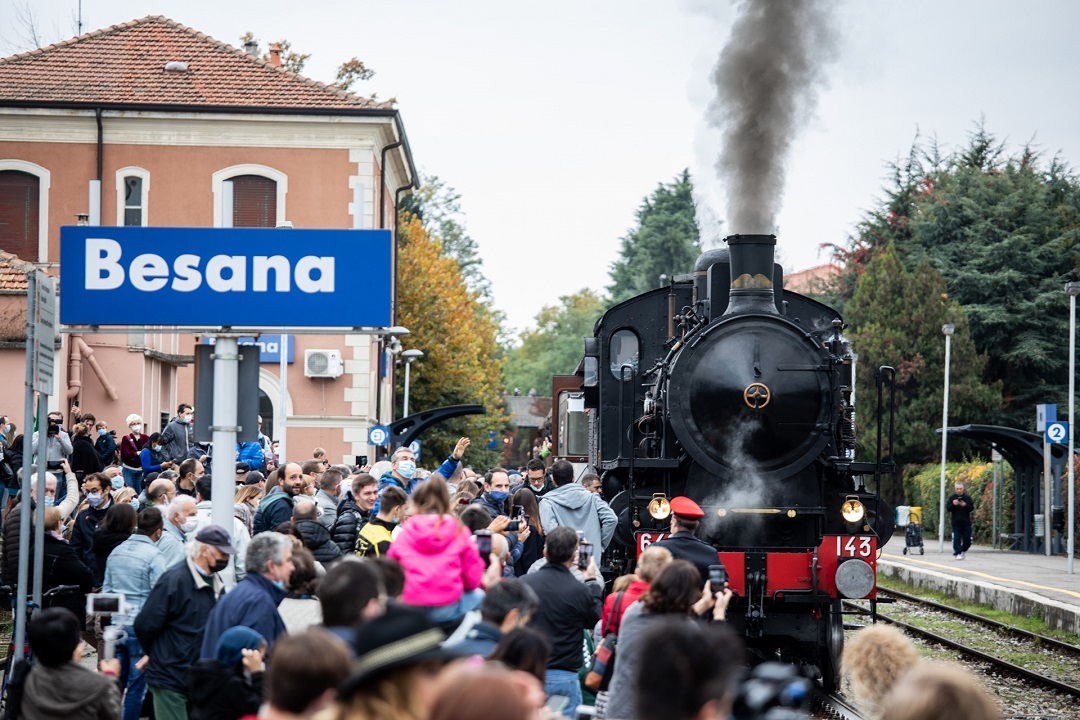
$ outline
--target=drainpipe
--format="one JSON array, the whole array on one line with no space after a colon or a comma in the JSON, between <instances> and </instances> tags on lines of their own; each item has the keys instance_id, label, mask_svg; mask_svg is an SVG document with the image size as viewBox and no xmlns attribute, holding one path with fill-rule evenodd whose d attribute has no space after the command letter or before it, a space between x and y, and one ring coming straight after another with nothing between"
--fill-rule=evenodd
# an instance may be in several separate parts
<instances>
[{"instance_id":1,"label":"drainpipe","mask_svg":"<svg viewBox=\"0 0 1080 720\"><path fill-rule=\"evenodd\" d=\"M85 342L81 334L74 334L70 336L69 377L67 395L68 400L72 400L79 395L83 387L82 366L82 360L85 359L112 401L117 401L119 397L115 387L108 379L94 355L94 351Z\"/></svg>"},{"instance_id":2,"label":"drainpipe","mask_svg":"<svg viewBox=\"0 0 1080 720\"><path fill-rule=\"evenodd\" d=\"M96 169L96 179L89 182L89 224L93 226L101 226L101 185L103 177L103 133L102 112L101 108L95 108L95 115L97 130Z\"/></svg>"}]
</instances>

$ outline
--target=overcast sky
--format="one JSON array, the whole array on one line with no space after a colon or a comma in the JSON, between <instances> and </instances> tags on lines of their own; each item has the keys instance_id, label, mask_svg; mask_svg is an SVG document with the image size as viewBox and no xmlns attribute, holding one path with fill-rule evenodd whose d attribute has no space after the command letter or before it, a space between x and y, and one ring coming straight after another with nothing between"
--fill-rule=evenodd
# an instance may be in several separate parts
<instances>
[{"instance_id":1,"label":"overcast sky","mask_svg":"<svg viewBox=\"0 0 1080 720\"><path fill-rule=\"evenodd\" d=\"M725 0L364 0L308 2L222 0L82 0L84 31L159 13L233 45L247 29L264 41L288 37L295 49L312 53L304 74L331 82L338 64L356 55L378 74L357 90L397 99L419 168L439 176L459 191L468 231L478 242L497 303L517 330L528 327L540 308L584 287L603 290L607 271L644 195L689 166L703 204L724 219L724 198L712 168L720 138L704 119L714 93L709 77L736 15L736 6ZM978 120L1015 147L1032 139L1048 154L1059 152L1072 164L1080 163L1076 42L1080 4L1067 0L850 0L839 5L835 20L841 46L819 95L816 115L802 129L791 155L779 225L780 253L789 272L826 262L819 243L843 242L884 185L886 163L906 153L917 131L950 146L961 144ZM0 56L28 48L14 23L15 8L31 6L45 41L71 37L78 0L0 0Z\"/></svg>"}]
</instances>

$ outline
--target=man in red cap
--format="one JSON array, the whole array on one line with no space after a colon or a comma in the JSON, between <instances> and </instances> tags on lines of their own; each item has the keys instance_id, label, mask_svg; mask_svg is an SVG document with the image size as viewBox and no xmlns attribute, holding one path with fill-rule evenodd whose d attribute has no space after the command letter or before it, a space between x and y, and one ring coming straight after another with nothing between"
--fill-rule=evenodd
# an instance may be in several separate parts
<instances>
[{"instance_id":1,"label":"man in red cap","mask_svg":"<svg viewBox=\"0 0 1080 720\"><path fill-rule=\"evenodd\" d=\"M671 514L670 537L653 544L668 549L674 558L690 561L698 570L703 582L709 578L708 566L721 564L716 549L698 538L695 534L705 513L696 502L684 496L677 496L670 501Z\"/></svg>"}]
</instances>

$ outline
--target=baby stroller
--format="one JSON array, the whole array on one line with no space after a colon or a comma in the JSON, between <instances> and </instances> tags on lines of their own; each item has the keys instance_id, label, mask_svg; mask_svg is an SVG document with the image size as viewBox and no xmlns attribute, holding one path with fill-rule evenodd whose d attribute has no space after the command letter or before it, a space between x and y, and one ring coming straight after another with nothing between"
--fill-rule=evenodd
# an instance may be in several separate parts
<instances>
[{"instance_id":1,"label":"baby stroller","mask_svg":"<svg viewBox=\"0 0 1080 720\"><path fill-rule=\"evenodd\" d=\"M905 546L902 551L904 555L908 554L910 549L911 554L915 554L916 547L919 555L924 555L924 549L921 524L921 507L913 506L910 509L909 521L905 531Z\"/></svg>"}]
</instances>

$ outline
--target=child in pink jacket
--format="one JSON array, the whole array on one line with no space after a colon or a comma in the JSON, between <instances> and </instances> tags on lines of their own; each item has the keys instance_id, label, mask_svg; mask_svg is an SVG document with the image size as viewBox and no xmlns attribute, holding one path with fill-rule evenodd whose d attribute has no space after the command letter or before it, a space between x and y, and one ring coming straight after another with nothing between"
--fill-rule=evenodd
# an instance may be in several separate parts
<instances>
[{"instance_id":1,"label":"child in pink jacket","mask_svg":"<svg viewBox=\"0 0 1080 720\"><path fill-rule=\"evenodd\" d=\"M487 563L481 558L470 533L449 511L449 494L444 480L437 477L423 483L416 488L412 500L418 514L410 518L390 546L387 555L401 564L406 576L402 601L407 604L428 608L431 618L440 623L458 620L467 612L478 607L485 596L480 584Z\"/></svg>"}]
</instances>

